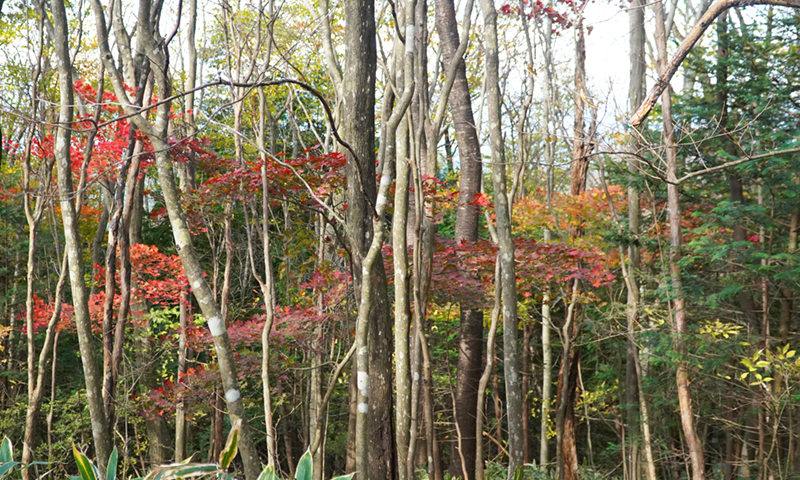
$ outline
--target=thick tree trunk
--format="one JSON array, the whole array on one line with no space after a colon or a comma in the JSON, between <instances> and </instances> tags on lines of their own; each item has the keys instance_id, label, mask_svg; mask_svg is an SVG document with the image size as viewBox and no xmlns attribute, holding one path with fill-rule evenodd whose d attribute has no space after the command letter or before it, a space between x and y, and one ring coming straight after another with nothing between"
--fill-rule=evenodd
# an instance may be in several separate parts
<instances>
[{"instance_id":1,"label":"thick tree trunk","mask_svg":"<svg viewBox=\"0 0 800 480\"><path fill-rule=\"evenodd\" d=\"M466 66L462 57L454 59L460 45L454 0L435 0L436 24L442 44L442 58L445 68L449 70L453 61L458 61L449 100L457 141L460 163L459 197L456 218L455 241L475 242L478 238L478 211L473 199L480 191L482 168L480 147L471 104L470 90L466 75ZM482 369L483 341L483 313L481 309L462 306L461 313L455 398L455 421L461 438L454 438L452 443L450 469L451 476L470 480L475 477L476 417L478 386ZM462 472L462 457L467 470Z\"/></svg>"},{"instance_id":2,"label":"thick tree trunk","mask_svg":"<svg viewBox=\"0 0 800 480\"><path fill-rule=\"evenodd\" d=\"M381 182L381 196L376 196L375 173L375 126L374 122L375 98L375 75L377 67L374 8L374 2L370 0L345 0L345 37L346 59L343 85L344 93L345 131L354 151L347 154L348 209L347 228L354 257L356 291L360 291L359 309L356 329L358 402L356 425L356 469L361 479L390 479L395 477L394 467L395 457L392 418L393 414L391 353L393 349L392 326L385 274L380 252L380 242L383 236L382 220L377 217L378 206L385 203L389 184L393 172L384 169Z\"/></svg>"}]
</instances>

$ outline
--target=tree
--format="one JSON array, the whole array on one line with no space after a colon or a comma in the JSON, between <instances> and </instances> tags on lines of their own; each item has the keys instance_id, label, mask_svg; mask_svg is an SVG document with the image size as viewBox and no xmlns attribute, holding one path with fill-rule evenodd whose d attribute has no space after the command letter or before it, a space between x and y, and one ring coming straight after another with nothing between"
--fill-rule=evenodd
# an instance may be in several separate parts
<instances>
[{"instance_id":1,"label":"tree","mask_svg":"<svg viewBox=\"0 0 800 480\"><path fill-rule=\"evenodd\" d=\"M474 197L479 194L482 175L482 165L480 147L473 114L470 90L466 74L466 66L462 57L455 57L460 45L454 2L450 0L438 0L435 7L437 28L443 45L443 61L445 69L450 69L452 64L456 64L455 77L450 95L450 107L453 117L461 167L460 172L459 203L456 216L455 237L456 241L474 242L478 240L479 213ZM459 433L453 441L450 466L450 474L454 477L474 478L476 438L475 428L478 388L482 367L483 335L483 312L476 308L462 308L459 335L458 360L455 399L455 419Z\"/></svg>"},{"instance_id":2,"label":"tree","mask_svg":"<svg viewBox=\"0 0 800 480\"><path fill-rule=\"evenodd\" d=\"M492 158L492 177L493 181L496 225L500 248L499 260L501 271L504 354L504 366L509 436L509 480L514 478L515 471L522 466L523 446L522 417L522 400L517 316L516 281L514 251L511 235L511 215L507 194L505 152L501 126L501 105L499 79L499 65L497 33L497 13L492 3L487 0L482 0L481 5L484 21L484 45L486 52L486 78Z\"/></svg>"},{"instance_id":3,"label":"tree","mask_svg":"<svg viewBox=\"0 0 800 480\"><path fill-rule=\"evenodd\" d=\"M64 2L60 0L53 0L50 4L52 19L52 41L55 48L59 81L60 104L58 116L59 127L56 132L53 153L57 169L61 212L65 235L65 249L67 253L69 265L69 275L85 380L88 403L92 422L92 433L98 464L104 469L112 450L113 439L102 398L102 385L100 372L95 362L95 356L88 305L88 290L85 283L83 262L76 209L72 199L74 192L70 162L71 130L65 126L72 124L74 103L71 56L69 50L69 29Z\"/></svg>"}]
</instances>

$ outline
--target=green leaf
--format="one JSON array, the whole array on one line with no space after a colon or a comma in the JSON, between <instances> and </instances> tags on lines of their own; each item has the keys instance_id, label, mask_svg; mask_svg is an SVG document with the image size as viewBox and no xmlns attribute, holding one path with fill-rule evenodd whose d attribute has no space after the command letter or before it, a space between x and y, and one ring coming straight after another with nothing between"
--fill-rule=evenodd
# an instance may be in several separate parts
<instances>
[{"instance_id":1,"label":"green leaf","mask_svg":"<svg viewBox=\"0 0 800 480\"><path fill-rule=\"evenodd\" d=\"M312 456L310 450L307 450L303 455L299 461L297 467L296 471L295 480L312 480L313 464Z\"/></svg>"},{"instance_id":2,"label":"green leaf","mask_svg":"<svg viewBox=\"0 0 800 480\"><path fill-rule=\"evenodd\" d=\"M11 462L6 462L0 463L0 478L3 478L6 474L12 470L18 465L20 464L19 462L9 461Z\"/></svg>"},{"instance_id":3,"label":"green leaf","mask_svg":"<svg viewBox=\"0 0 800 480\"><path fill-rule=\"evenodd\" d=\"M219 466L214 464L180 464L174 464L164 465L157 467L146 476L144 480L164 480L180 478L200 477L216 473L220 471Z\"/></svg>"},{"instance_id":4,"label":"green leaf","mask_svg":"<svg viewBox=\"0 0 800 480\"><path fill-rule=\"evenodd\" d=\"M222 469L226 469L230 464L236 455L238 450L238 443L240 432L242 427L242 423L241 419L237 419L234 423L228 437L225 448L223 450L220 454L219 464Z\"/></svg>"},{"instance_id":5,"label":"green leaf","mask_svg":"<svg viewBox=\"0 0 800 480\"><path fill-rule=\"evenodd\" d=\"M0 463L7 463L13 461L13 446L9 438L6 436L0 445Z\"/></svg>"},{"instance_id":6,"label":"green leaf","mask_svg":"<svg viewBox=\"0 0 800 480\"><path fill-rule=\"evenodd\" d=\"M98 480L95 471L95 467L89 459L73 445L73 452L76 462L78 469L79 474L82 480Z\"/></svg>"},{"instance_id":7,"label":"green leaf","mask_svg":"<svg viewBox=\"0 0 800 480\"><path fill-rule=\"evenodd\" d=\"M760 368L764 368L769 366L770 364L769 362L764 360L759 360L755 365L755 367Z\"/></svg>"},{"instance_id":8,"label":"green leaf","mask_svg":"<svg viewBox=\"0 0 800 480\"><path fill-rule=\"evenodd\" d=\"M118 459L118 452L116 446L112 452L108 462L106 480L116 480L117 473Z\"/></svg>"},{"instance_id":9,"label":"green leaf","mask_svg":"<svg viewBox=\"0 0 800 480\"><path fill-rule=\"evenodd\" d=\"M257 480L280 480L275 473L275 469L273 465L269 465L262 471Z\"/></svg>"},{"instance_id":10,"label":"green leaf","mask_svg":"<svg viewBox=\"0 0 800 480\"><path fill-rule=\"evenodd\" d=\"M352 479L355 474L355 472L349 474L341 476L338 476L332 479L333 480L352 480Z\"/></svg>"}]
</instances>

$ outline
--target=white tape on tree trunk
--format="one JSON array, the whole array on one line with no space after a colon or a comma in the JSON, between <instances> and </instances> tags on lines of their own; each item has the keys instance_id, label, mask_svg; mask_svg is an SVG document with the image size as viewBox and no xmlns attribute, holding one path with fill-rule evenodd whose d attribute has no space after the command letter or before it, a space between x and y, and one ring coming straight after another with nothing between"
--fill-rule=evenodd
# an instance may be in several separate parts
<instances>
[{"instance_id":1,"label":"white tape on tree trunk","mask_svg":"<svg viewBox=\"0 0 800 480\"><path fill-rule=\"evenodd\" d=\"M415 49L415 30L414 25L406 25L405 46L405 53L413 53Z\"/></svg>"},{"instance_id":2,"label":"white tape on tree trunk","mask_svg":"<svg viewBox=\"0 0 800 480\"><path fill-rule=\"evenodd\" d=\"M208 321L208 326L213 338L226 333L226 326L224 320L218 316L213 316Z\"/></svg>"}]
</instances>

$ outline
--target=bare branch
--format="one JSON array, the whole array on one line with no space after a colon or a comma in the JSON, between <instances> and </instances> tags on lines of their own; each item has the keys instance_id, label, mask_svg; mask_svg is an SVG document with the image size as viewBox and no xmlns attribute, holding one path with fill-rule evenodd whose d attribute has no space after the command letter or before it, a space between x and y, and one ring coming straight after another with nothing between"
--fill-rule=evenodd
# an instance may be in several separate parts
<instances>
[{"instance_id":1,"label":"bare branch","mask_svg":"<svg viewBox=\"0 0 800 480\"><path fill-rule=\"evenodd\" d=\"M683 40L667 65L665 71L657 80L647 97L629 121L633 127L639 127L651 111L660 96L666 88L679 67L691 50L707 29L720 14L733 7L742 7L754 5L770 5L800 8L800 0L719 0L713 4L709 8Z\"/></svg>"},{"instance_id":2,"label":"bare branch","mask_svg":"<svg viewBox=\"0 0 800 480\"><path fill-rule=\"evenodd\" d=\"M716 171L725 169L752 161L759 160L775 156L791 154L796 153L800 153L800 147L790 149L770 152L754 156L747 156L743 158L712 167L688 173L676 180L675 183L679 184L691 178Z\"/></svg>"}]
</instances>

